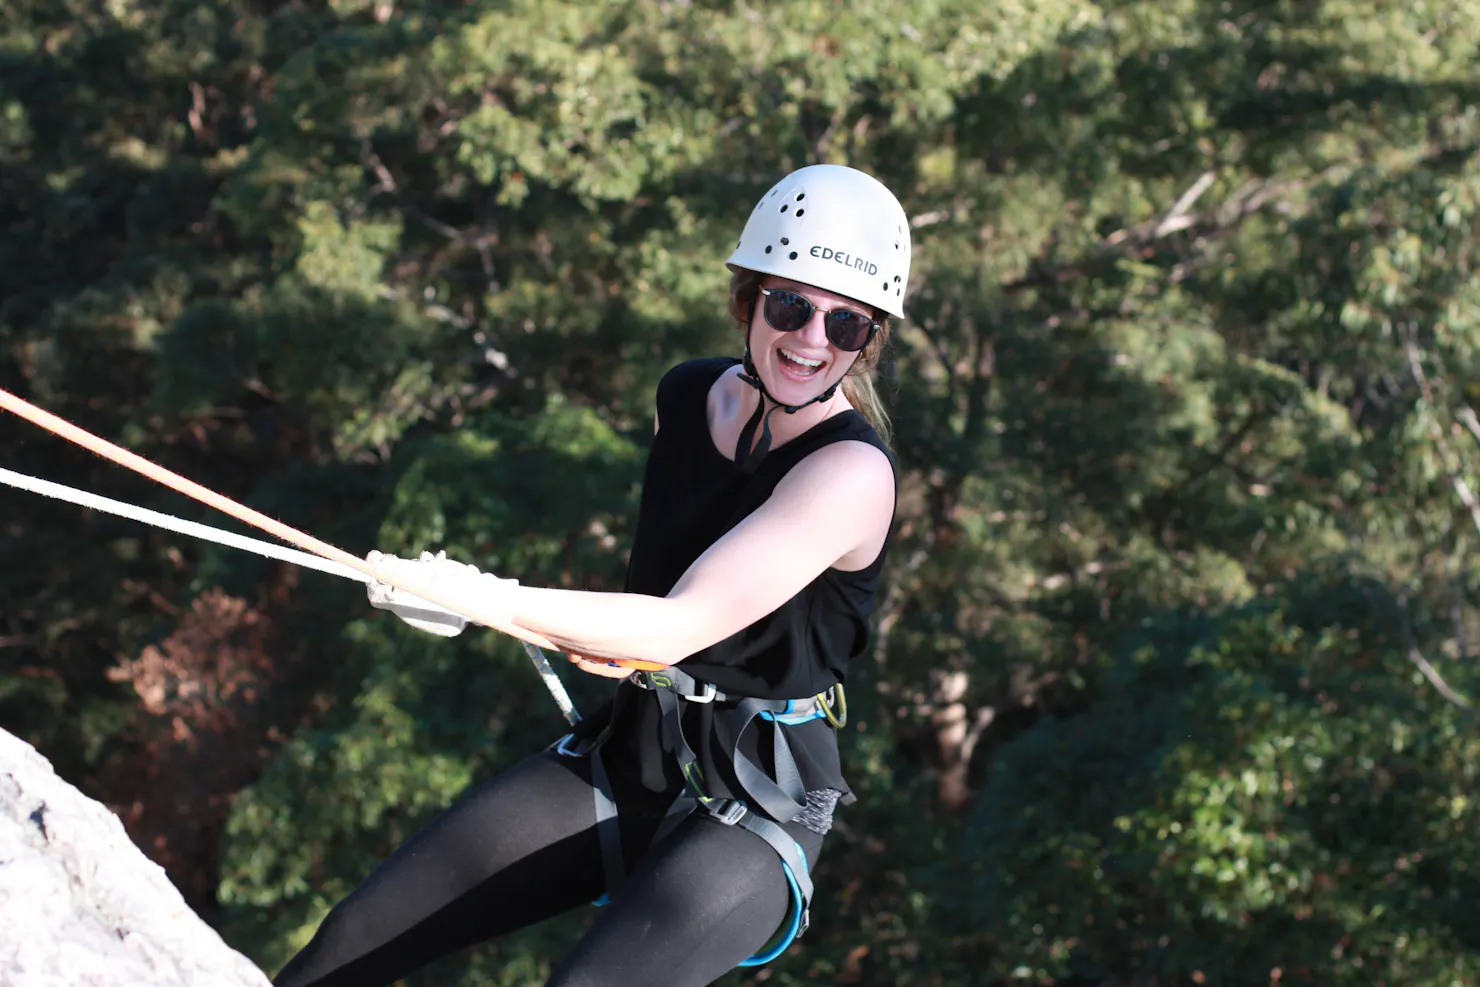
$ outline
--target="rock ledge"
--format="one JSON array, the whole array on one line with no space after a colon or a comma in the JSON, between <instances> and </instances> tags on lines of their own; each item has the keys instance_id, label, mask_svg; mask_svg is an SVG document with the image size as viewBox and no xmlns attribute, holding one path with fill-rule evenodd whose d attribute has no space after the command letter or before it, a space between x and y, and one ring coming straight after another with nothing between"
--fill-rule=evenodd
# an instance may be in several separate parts
<instances>
[{"instance_id":1,"label":"rock ledge","mask_svg":"<svg viewBox=\"0 0 1480 987\"><path fill-rule=\"evenodd\" d=\"M59 778L48 761L29 745L0 729L0 931L0 986L18 987L270 987L268 979L252 962L232 949L190 909L164 872L131 843L118 817Z\"/></svg>"}]
</instances>

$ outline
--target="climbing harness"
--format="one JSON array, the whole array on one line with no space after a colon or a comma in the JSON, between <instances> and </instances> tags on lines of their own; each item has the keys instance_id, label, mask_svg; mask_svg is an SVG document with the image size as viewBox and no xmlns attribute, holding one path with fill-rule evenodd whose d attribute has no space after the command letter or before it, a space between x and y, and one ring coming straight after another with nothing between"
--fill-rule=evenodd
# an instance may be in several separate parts
<instances>
[{"instance_id":1,"label":"climbing harness","mask_svg":"<svg viewBox=\"0 0 1480 987\"><path fill-rule=\"evenodd\" d=\"M813 887L806 852L775 820L793 820L807 808L807 796L783 727L823 718L837 727L846 721L846 702L841 684L817 696L800 699L775 700L727 694L677 668L671 667L658 672L636 671L627 681L654 694L660 709L662 747L675 756L686 785L668 809L654 837L655 845L699 808L721 824L743 827L767 842L778 853L791 893L791 904L783 924L761 950L739 965L756 966L775 960L808 926ZM626 879L614 794L599 751L609 737L610 725L588 741L569 733L551 746L561 755L590 759L598 832L608 892L596 904L604 904ZM702 768L682 729L683 703L715 704L716 716L723 717L731 761L740 787L767 815L758 814L745 799L712 797L706 789ZM775 722L772 747L775 781L739 748L740 737L758 719Z\"/></svg>"}]
</instances>

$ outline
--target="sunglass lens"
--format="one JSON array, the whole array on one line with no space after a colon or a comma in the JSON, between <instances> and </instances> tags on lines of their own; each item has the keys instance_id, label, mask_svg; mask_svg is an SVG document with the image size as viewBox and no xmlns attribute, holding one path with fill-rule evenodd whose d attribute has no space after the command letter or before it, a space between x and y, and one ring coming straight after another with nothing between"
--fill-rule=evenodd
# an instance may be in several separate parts
<instances>
[{"instance_id":1,"label":"sunglass lens","mask_svg":"<svg viewBox=\"0 0 1480 987\"><path fill-rule=\"evenodd\" d=\"M781 290L772 290L766 297L764 313L767 322L776 330L786 332L796 331L804 326L811 318L814 307L808 299L794 292Z\"/></svg>"},{"instance_id":2,"label":"sunglass lens","mask_svg":"<svg viewBox=\"0 0 1480 987\"><path fill-rule=\"evenodd\" d=\"M771 325L779 331L795 331L806 325L815 311L814 305L805 297L797 293L789 291L774 291L768 296L766 316Z\"/></svg>"},{"instance_id":3,"label":"sunglass lens","mask_svg":"<svg viewBox=\"0 0 1480 987\"><path fill-rule=\"evenodd\" d=\"M869 341L872 325L872 320L860 313L846 310L836 310L829 314L827 329L828 338L840 349L846 351L857 351L863 349Z\"/></svg>"}]
</instances>

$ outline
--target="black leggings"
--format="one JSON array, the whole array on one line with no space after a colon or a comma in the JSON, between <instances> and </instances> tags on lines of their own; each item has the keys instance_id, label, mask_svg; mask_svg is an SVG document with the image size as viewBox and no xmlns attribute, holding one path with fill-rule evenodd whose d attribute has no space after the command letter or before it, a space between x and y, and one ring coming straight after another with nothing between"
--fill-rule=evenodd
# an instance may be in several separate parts
<instances>
[{"instance_id":1,"label":"black leggings","mask_svg":"<svg viewBox=\"0 0 1480 987\"><path fill-rule=\"evenodd\" d=\"M383 987L444 955L593 902L607 891L597 834L589 760L544 751L467 791L458 802L412 837L327 915L312 940L279 971L276 987ZM777 851L753 833L694 813L647 853L668 800L645 793L618 792L619 819L630 875L570 954L555 969L546 987L681 987L707 985L762 948L787 916L792 897ZM815 865L823 838L795 822L784 826Z\"/></svg>"}]
</instances>

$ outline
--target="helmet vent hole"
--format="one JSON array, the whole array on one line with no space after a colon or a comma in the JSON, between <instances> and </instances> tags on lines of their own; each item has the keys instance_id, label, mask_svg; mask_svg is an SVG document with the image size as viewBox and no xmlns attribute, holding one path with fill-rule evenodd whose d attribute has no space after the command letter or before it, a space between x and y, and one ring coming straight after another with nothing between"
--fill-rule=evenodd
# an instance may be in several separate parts
<instances>
[{"instance_id":1,"label":"helmet vent hole","mask_svg":"<svg viewBox=\"0 0 1480 987\"><path fill-rule=\"evenodd\" d=\"M782 204L779 211L782 213L786 213L789 207L788 204Z\"/></svg>"},{"instance_id":2,"label":"helmet vent hole","mask_svg":"<svg viewBox=\"0 0 1480 987\"><path fill-rule=\"evenodd\" d=\"M783 245L789 245L789 238L783 236L779 242Z\"/></svg>"},{"instance_id":3,"label":"helmet vent hole","mask_svg":"<svg viewBox=\"0 0 1480 987\"><path fill-rule=\"evenodd\" d=\"M805 198L805 193L799 193L795 196L795 200L799 202Z\"/></svg>"},{"instance_id":4,"label":"helmet vent hole","mask_svg":"<svg viewBox=\"0 0 1480 987\"><path fill-rule=\"evenodd\" d=\"M765 248L765 253L769 254L770 253L772 252L772 246L768 245Z\"/></svg>"},{"instance_id":5,"label":"helmet vent hole","mask_svg":"<svg viewBox=\"0 0 1480 987\"><path fill-rule=\"evenodd\" d=\"M795 214L798 218L804 215L805 210L801 208L796 210Z\"/></svg>"},{"instance_id":6,"label":"helmet vent hole","mask_svg":"<svg viewBox=\"0 0 1480 987\"><path fill-rule=\"evenodd\" d=\"M897 275L892 279L897 283L901 281L901 277Z\"/></svg>"},{"instance_id":7,"label":"helmet vent hole","mask_svg":"<svg viewBox=\"0 0 1480 987\"><path fill-rule=\"evenodd\" d=\"M792 251L789 255L789 259L794 260L797 258L797 251Z\"/></svg>"},{"instance_id":8,"label":"helmet vent hole","mask_svg":"<svg viewBox=\"0 0 1480 987\"><path fill-rule=\"evenodd\" d=\"M888 282L884 282L883 286L883 290L887 292L887 291L889 287L890 286Z\"/></svg>"}]
</instances>

